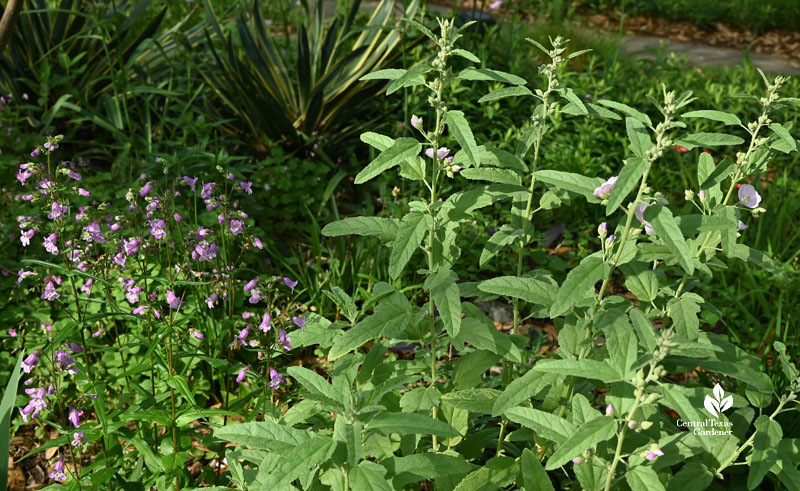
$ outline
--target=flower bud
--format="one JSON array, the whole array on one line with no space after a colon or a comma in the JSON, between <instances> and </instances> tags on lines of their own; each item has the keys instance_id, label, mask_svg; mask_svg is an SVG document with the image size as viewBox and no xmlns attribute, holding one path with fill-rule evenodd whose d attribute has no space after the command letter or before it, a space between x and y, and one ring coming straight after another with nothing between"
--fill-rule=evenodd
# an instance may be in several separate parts
<instances>
[{"instance_id":1,"label":"flower bud","mask_svg":"<svg viewBox=\"0 0 800 491\"><path fill-rule=\"evenodd\" d=\"M638 425L637 424L634 420L632 420L628 422L628 428L632 430L633 430L637 429Z\"/></svg>"},{"instance_id":2,"label":"flower bud","mask_svg":"<svg viewBox=\"0 0 800 491\"><path fill-rule=\"evenodd\" d=\"M605 238L607 235L607 224L606 222L602 222L598 227L598 234L601 239Z\"/></svg>"},{"instance_id":3,"label":"flower bud","mask_svg":"<svg viewBox=\"0 0 800 491\"><path fill-rule=\"evenodd\" d=\"M695 196L695 193L691 190L688 189L684 191L685 197L686 200L689 201L693 200Z\"/></svg>"},{"instance_id":4,"label":"flower bud","mask_svg":"<svg viewBox=\"0 0 800 491\"><path fill-rule=\"evenodd\" d=\"M605 414L607 416L613 416L614 414L614 409L612 404L610 404L606 407Z\"/></svg>"}]
</instances>

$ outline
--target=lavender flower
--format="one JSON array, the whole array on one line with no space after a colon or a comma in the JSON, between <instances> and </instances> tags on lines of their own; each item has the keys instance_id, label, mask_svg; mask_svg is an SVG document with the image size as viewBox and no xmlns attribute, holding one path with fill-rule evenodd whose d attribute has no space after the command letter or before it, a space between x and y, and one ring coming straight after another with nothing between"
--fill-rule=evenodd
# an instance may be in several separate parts
<instances>
[{"instance_id":1,"label":"lavender flower","mask_svg":"<svg viewBox=\"0 0 800 491\"><path fill-rule=\"evenodd\" d=\"M300 327L303 332L305 328L305 326L306 320L300 317L294 316L293 316L291 320L296 326Z\"/></svg>"},{"instance_id":2,"label":"lavender flower","mask_svg":"<svg viewBox=\"0 0 800 491\"><path fill-rule=\"evenodd\" d=\"M205 299L205 303L207 304L208 308L214 308L214 305L218 298L219 298L219 294L218 293L214 293Z\"/></svg>"},{"instance_id":3,"label":"lavender flower","mask_svg":"<svg viewBox=\"0 0 800 491\"><path fill-rule=\"evenodd\" d=\"M745 206L749 208L754 209L759 206L761 201L761 197L754 187L749 184L745 184L741 186L738 192L738 196L741 203Z\"/></svg>"},{"instance_id":4,"label":"lavender flower","mask_svg":"<svg viewBox=\"0 0 800 491\"><path fill-rule=\"evenodd\" d=\"M100 243L105 243L106 241L102 234L100 227L99 222L95 221L89 224L84 230L88 235L87 243L93 241Z\"/></svg>"},{"instance_id":5,"label":"lavender flower","mask_svg":"<svg viewBox=\"0 0 800 491\"><path fill-rule=\"evenodd\" d=\"M167 297L167 301L170 309L177 309L185 303L179 298L170 290L166 290Z\"/></svg>"},{"instance_id":6,"label":"lavender flower","mask_svg":"<svg viewBox=\"0 0 800 491\"><path fill-rule=\"evenodd\" d=\"M285 378L273 368L270 368L270 381L268 385L273 389L276 390L280 385L285 383Z\"/></svg>"},{"instance_id":7,"label":"lavender flower","mask_svg":"<svg viewBox=\"0 0 800 491\"><path fill-rule=\"evenodd\" d=\"M601 199L608 199L612 192L615 184L619 176L613 176L606 181L594 190L593 195L594 196Z\"/></svg>"},{"instance_id":8,"label":"lavender flower","mask_svg":"<svg viewBox=\"0 0 800 491\"><path fill-rule=\"evenodd\" d=\"M291 338L287 336L286 332L281 328L279 332L279 340L283 345L284 351L288 352L292 349L291 344Z\"/></svg>"},{"instance_id":9,"label":"lavender flower","mask_svg":"<svg viewBox=\"0 0 800 491\"><path fill-rule=\"evenodd\" d=\"M243 289L246 293L247 292L253 289L259 281L259 277L255 279L251 280L244 285Z\"/></svg>"},{"instance_id":10,"label":"lavender flower","mask_svg":"<svg viewBox=\"0 0 800 491\"><path fill-rule=\"evenodd\" d=\"M79 428L81 424L80 423L80 416L82 412L77 410L74 406L70 406L70 409L68 415L68 420L72 423L75 428Z\"/></svg>"},{"instance_id":11,"label":"lavender flower","mask_svg":"<svg viewBox=\"0 0 800 491\"><path fill-rule=\"evenodd\" d=\"M56 291L52 281L49 281L45 287L41 298L42 298L48 301L52 301L59 298L60 296L57 291Z\"/></svg>"},{"instance_id":12,"label":"lavender flower","mask_svg":"<svg viewBox=\"0 0 800 491\"><path fill-rule=\"evenodd\" d=\"M499 9L502 5L502 0L495 0L488 5L489 10L495 10Z\"/></svg>"},{"instance_id":13,"label":"lavender flower","mask_svg":"<svg viewBox=\"0 0 800 491\"><path fill-rule=\"evenodd\" d=\"M243 225L244 225L243 221L233 219L235 220L231 220L230 225L230 232L235 236L240 234L243 230Z\"/></svg>"},{"instance_id":14,"label":"lavender flower","mask_svg":"<svg viewBox=\"0 0 800 491\"><path fill-rule=\"evenodd\" d=\"M30 229L26 231L21 233L20 238L21 242L24 247L27 247L30 243L30 239L32 238L36 231L35 229Z\"/></svg>"},{"instance_id":15,"label":"lavender flower","mask_svg":"<svg viewBox=\"0 0 800 491\"><path fill-rule=\"evenodd\" d=\"M26 277L30 276L34 276L36 273L33 271L24 271L24 269L20 269L18 272L18 278L17 283L20 284Z\"/></svg>"},{"instance_id":16,"label":"lavender flower","mask_svg":"<svg viewBox=\"0 0 800 491\"><path fill-rule=\"evenodd\" d=\"M49 252L54 255L57 255L59 252L58 248L56 244L56 240L57 234L53 233L46 238L42 244L47 252Z\"/></svg>"},{"instance_id":17,"label":"lavender flower","mask_svg":"<svg viewBox=\"0 0 800 491\"><path fill-rule=\"evenodd\" d=\"M271 328L271 319L270 312L266 311L261 322L259 326L259 329L265 333L267 333Z\"/></svg>"},{"instance_id":18,"label":"lavender flower","mask_svg":"<svg viewBox=\"0 0 800 491\"><path fill-rule=\"evenodd\" d=\"M599 225L598 229L598 233L601 238L605 237L607 234L607 222L603 222Z\"/></svg>"},{"instance_id":19,"label":"lavender flower","mask_svg":"<svg viewBox=\"0 0 800 491\"><path fill-rule=\"evenodd\" d=\"M37 388L33 389L25 389L26 394L31 395L31 399L25 407L20 409L21 417L22 415L23 422L27 423L28 421L36 418L42 410L48 407L46 400L47 392L45 388Z\"/></svg>"},{"instance_id":20,"label":"lavender flower","mask_svg":"<svg viewBox=\"0 0 800 491\"><path fill-rule=\"evenodd\" d=\"M263 250L264 247L262 241L257 237L253 237L253 242L256 247L261 250Z\"/></svg>"},{"instance_id":21,"label":"lavender flower","mask_svg":"<svg viewBox=\"0 0 800 491\"><path fill-rule=\"evenodd\" d=\"M41 351L42 350L36 350L25 358L21 364L21 367L24 373L30 373L35 368L38 363L38 357Z\"/></svg>"},{"instance_id":22,"label":"lavender flower","mask_svg":"<svg viewBox=\"0 0 800 491\"><path fill-rule=\"evenodd\" d=\"M165 224L163 219L157 220L148 220L151 227L150 233L154 238L159 239L166 237L166 231L164 230Z\"/></svg>"},{"instance_id":23,"label":"lavender flower","mask_svg":"<svg viewBox=\"0 0 800 491\"><path fill-rule=\"evenodd\" d=\"M53 470L47 476L57 481L61 482L66 481L67 477L64 471L64 464L63 459L59 459L55 465Z\"/></svg>"},{"instance_id":24,"label":"lavender flower","mask_svg":"<svg viewBox=\"0 0 800 491\"><path fill-rule=\"evenodd\" d=\"M202 185L201 196L204 200L210 197L212 193L213 188L215 187L215 183L203 183Z\"/></svg>"},{"instance_id":25,"label":"lavender flower","mask_svg":"<svg viewBox=\"0 0 800 491\"><path fill-rule=\"evenodd\" d=\"M614 414L614 408L612 404L610 404L606 407L605 411L605 415L608 416L613 416Z\"/></svg>"},{"instance_id":26,"label":"lavender flower","mask_svg":"<svg viewBox=\"0 0 800 491\"><path fill-rule=\"evenodd\" d=\"M293 281L287 277L283 277L282 280L285 285L291 288L292 292L293 292L298 283L298 281Z\"/></svg>"},{"instance_id":27,"label":"lavender flower","mask_svg":"<svg viewBox=\"0 0 800 491\"><path fill-rule=\"evenodd\" d=\"M252 195L252 182L248 181L246 182L240 182L238 183L238 187L240 188L249 195Z\"/></svg>"},{"instance_id":28,"label":"lavender flower","mask_svg":"<svg viewBox=\"0 0 800 491\"><path fill-rule=\"evenodd\" d=\"M123 240L123 250L126 255L132 255L137 253L142 240L137 238L138 239Z\"/></svg>"},{"instance_id":29,"label":"lavender flower","mask_svg":"<svg viewBox=\"0 0 800 491\"><path fill-rule=\"evenodd\" d=\"M748 227L743 221L739 220L738 221L738 230L744 230L748 228Z\"/></svg>"},{"instance_id":30,"label":"lavender flower","mask_svg":"<svg viewBox=\"0 0 800 491\"><path fill-rule=\"evenodd\" d=\"M436 149L436 157L441 160L445 158L450 153L450 149L444 147ZM434 159L434 150L431 146L431 148L426 149L425 153L427 157Z\"/></svg>"},{"instance_id":31,"label":"lavender flower","mask_svg":"<svg viewBox=\"0 0 800 491\"><path fill-rule=\"evenodd\" d=\"M654 461L656 458L664 455L663 451L659 448L656 447L655 449L647 453L645 458L649 461Z\"/></svg>"},{"instance_id":32,"label":"lavender flower","mask_svg":"<svg viewBox=\"0 0 800 491\"><path fill-rule=\"evenodd\" d=\"M88 441L85 437L83 432L74 432L73 435L73 440L71 441L71 445L73 446L80 447Z\"/></svg>"},{"instance_id":33,"label":"lavender flower","mask_svg":"<svg viewBox=\"0 0 800 491\"><path fill-rule=\"evenodd\" d=\"M191 190L194 191L195 189L195 185L198 179L197 177L191 178L187 176L183 176L182 178L183 182L190 186Z\"/></svg>"},{"instance_id":34,"label":"lavender flower","mask_svg":"<svg viewBox=\"0 0 800 491\"><path fill-rule=\"evenodd\" d=\"M58 367L63 370L72 375L77 374L76 360L72 359L66 351L62 350L58 350L56 353L56 362Z\"/></svg>"},{"instance_id":35,"label":"lavender flower","mask_svg":"<svg viewBox=\"0 0 800 491\"><path fill-rule=\"evenodd\" d=\"M616 237L614 234L612 234L606 238L606 247L609 248L612 246L615 241Z\"/></svg>"},{"instance_id":36,"label":"lavender flower","mask_svg":"<svg viewBox=\"0 0 800 491\"><path fill-rule=\"evenodd\" d=\"M247 372L249 368L248 366L243 367L238 373L236 380L237 383L241 383L245 381L247 373Z\"/></svg>"},{"instance_id":37,"label":"lavender flower","mask_svg":"<svg viewBox=\"0 0 800 491\"><path fill-rule=\"evenodd\" d=\"M51 210L48 216L49 219L54 220L67 216L67 207L60 204L54 201L51 205Z\"/></svg>"},{"instance_id":38,"label":"lavender flower","mask_svg":"<svg viewBox=\"0 0 800 491\"><path fill-rule=\"evenodd\" d=\"M152 190L154 183L154 181L149 181L140 189L139 193L141 197L147 196Z\"/></svg>"}]
</instances>

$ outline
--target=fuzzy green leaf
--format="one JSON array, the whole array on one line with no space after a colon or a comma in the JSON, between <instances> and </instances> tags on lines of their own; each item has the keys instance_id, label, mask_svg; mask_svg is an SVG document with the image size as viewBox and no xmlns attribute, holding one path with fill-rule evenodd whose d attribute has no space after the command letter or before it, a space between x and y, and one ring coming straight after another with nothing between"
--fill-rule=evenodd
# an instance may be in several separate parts
<instances>
[{"instance_id":1,"label":"fuzzy green leaf","mask_svg":"<svg viewBox=\"0 0 800 491\"><path fill-rule=\"evenodd\" d=\"M309 369L297 366L292 366L287 368L287 373L301 384L311 395L320 400L327 405L329 410L339 413L344 412L344 405L341 400L342 394L337 393L335 389L321 376Z\"/></svg>"},{"instance_id":2,"label":"fuzzy green leaf","mask_svg":"<svg viewBox=\"0 0 800 491\"><path fill-rule=\"evenodd\" d=\"M449 425L443 422L424 414L416 413L394 412L379 412L370 420L365 425L366 430L403 435L418 434L424 434L435 435L443 437L456 437L460 434Z\"/></svg>"},{"instance_id":3,"label":"fuzzy green leaf","mask_svg":"<svg viewBox=\"0 0 800 491\"><path fill-rule=\"evenodd\" d=\"M327 437L315 436L302 445L282 454L278 467L259 474L257 480L262 489L278 489L288 485L292 481L305 474L312 469L328 460L336 447L336 442Z\"/></svg>"},{"instance_id":4,"label":"fuzzy green leaf","mask_svg":"<svg viewBox=\"0 0 800 491\"><path fill-rule=\"evenodd\" d=\"M522 483L525 491L554 491L551 481L538 458L530 449L525 449L521 457Z\"/></svg>"},{"instance_id":5,"label":"fuzzy green leaf","mask_svg":"<svg viewBox=\"0 0 800 491\"><path fill-rule=\"evenodd\" d=\"M363 169L356 177L354 183L361 184L370 180L387 170L398 165L403 161L409 158L416 156L421 150L422 146L416 139L410 138L401 138L396 140L388 149L384 151L374 160Z\"/></svg>"},{"instance_id":6,"label":"fuzzy green leaf","mask_svg":"<svg viewBox=\"0 0 800 491\"><path fill-rule=\"evenodd\" d=\"M396 238L392 245L389 263L389 274L393 279L397 279L403 270L413 254L420 245L426 233L430 231L432 224L432 219L429 214L420 212L410 212L403 217L400 224Z\"/></svg>"},{"instance_id":7,"label":"fuzzy green leaf","mask_svg":"<svg viewBox=\"0 0 800 491\"><path fill-rule=\"evenodd\" d=\"M536 409L523 407L508 408L504 413L505 417L511 421L520 424L533 430L538 434L547 439L559 444L565 441L577 431L577 427L569 421L554 414ZM580 452L584 451L588 447L584 447Z\"/></svg>"},{"instance_id":8,"label":"fuzzy green leaf","mask_svg":"<svg viewBox=\"0 0 800 491\"><path fill-rule=\"evenodd\" d=\"M456 282L458 278L456 274L448 268L444 268L426 279L424 286L425 291L430 292L436 307L448 333L452 337L458 336L461 327L462 319L462 314L460 292L459 288Z\"/></svg>"},{"instance_id":9,"label":"fuzzy green leaf","mask_svg":"<svg viewBox=\"0 0 800 491\"><path fill-rule=\"evenodd\" d=\"M594 285L604 277L606 272L607 266L601 258L596 256L589 256L582 261L579 265L571 270L559 290L555 302L550 309L550 313L551 317L557 317L567 312L581 300L586 297L589 292L594 290Z\"/></svg>"},{"instance_id":10,"label":"fuzzy green leaf","mask_svg":"<svg viewBox=\"0 0 800 491\"><path fill-rule=\"evenodd\" d=\"M652 466L639 465L634 467L625 473L625 478L632 491L664 491L665 487L661 482L656 472Z\"/></svg>"},{"instance_id":11,"label":"fuzzy green leaf","mask_svg":"<svg viewBox=\"0 0 800 491\"><path fill-rule=\"evenodd\" d=\"M699 110L685 113L680 117L687 118L701 118L724 123L727 125L741 125L741 121L736 115L722 111L710 110Z\"/></svg>"},{"instance_id":12,"label":"fuzzy green leaf","mask_svg":"<svg viewBox=\"0 0 800 491\"><path fill-rule=\"evenodd\" d=\"M386 242L394 240L397 236L398 224L395 219L376 217L351 217L327 224L322 230L322 234L329 237L334 237L346 235L375 236L382 241Z\"/></svg>"},{"instance_id":13,"label":"fuzzy green leaf","mask_svg":"<svg viewBox=\"0 0 800 491\"><path fill-rule=\"evenodd\" d=\"M558 375L530 370L524 375L514 380L508 385L498 397L493 406L491 414L498 417L510 408L514 407L523 402L528 400L556 382Z\"/></svg>"},{"instance_id":14,"label":"fuzzy green leaf","mask_svg":"<svg viewBox=\"0 0 800 491\"><path fill-rule=\"evenodd\" d=\"M478 284L478 289L485 292L493 294L522 299L526 302L538 305L549 306L553 304L556 298L557 284L549 275L543 274L538 276L540 278L508 276L501 276L484 281Z\"/></svg>"},{"instance_id":15,"label":"fuzzy green leaf","mask_svg":"<svg viewBox=\"0 0 800 491\"><path fill-rule=\"evenodd\" d=\"M476 388L449 392L441 397L442 402L454 407L472 412L486 414L490 414L494 404L501 392L495 389L481 388Z\"/></svg>"},{"instance_id":16,"label":"fuzzy green leaf","mask_svg":"<svg viewBox=\"0 0 800 491\"><path fill-rule=\"evenodd\" d=\"M749 476L748 474L747 486L750 490L755 489L778 460L778 446L783 436L783 432L779 423L765 415L761 415L755 422L756 433L753 443L753 448Z\"/></svg>"},{"instance_id":17,"label":"fuzzy green leaf","mask_svg":"<svg viewBox=\"0 0 800 491\"><path fill-rule=\"evenodd\" d=\"M501 228L494 233L489 239L484 247L479 260L479 266L482 267L497 254L506 246L513 243L516 240L521 240L523 235L521 229L517 229L509 224L504 224Z\"/></svg>"},{"instance_id":18,"label":"fuzzy green leaf","mask_svg":"<svg viewBox=\"0 0 800 491\"><path fill-rule=\"evenodd\" d=\"M479 69L470 67L463 70L458 74L457 79L473 81L494 81L506 83L514 85L526 85L527 81L521 77L500 71L483 68Z\"/></svg>"},{"instance_id":19,"label":"fuzzy green leaf","mask_svg":"<svg viewBox=\"0 0 800 491\"><path fill-rule=\"evenodd\" d=\"M542 372L573 376L597 380L607 383L616 382L624 379L624 375L619 371L607 363L590 359L579 360L571 359L563 359L559 360L543 360L534 365L533 370Z\"/></svg>"},{"instance_id":20,"label":"fuzzy green leaf","mask_svg":"<svg viewBox=\"0 0 800 491\"><path fill-rule=\"evenodd\" d=\"M447 124L449 131L466 153L471 163L476 165L480 162L478 149L472 132L466 119L462 111L448 111L445 117L445 123Z\"/></svg>"},{"instance_id":21,"label":"fuzzy green leaf","mask_svg":"<svg viewBox=\"0 0 800 491\"><path fill-rule=\"evenodd\" d=\"M565 190L580 194L586 197L592 197L595 189L603 183L603 179L589 177L574 173L551 170L541 170L534 172L534 176L539 180Z\"/></svg>"},{"instance_id":22,"label":"fuzzy green leaf","mask_svg":"<svg viewBox=\"0 0 800 491\"><path fill-rule=\"evenodd\" d=\"M474 180L480 180L499 183L521 185L521 179L519 174L514 171L494 168L481 167L479 168L468 168L462 170L458 173L467 179Z\"/></svg>"},{"instance_id":23,"label":"fuzzy green leaf","mask_svg":"<svg viewBox=\"0 0 800 491\"><path fill-rule=\"evenodd\" d=\"M670 300L667 305L668 315L673 321L677 334L687 339L692 340L696 339L699 333L699 322L698 313L702 310L691 296L684 295L679 298Z\"/></svg>"},{"instance_id":24,"label":"fuzzy green leaf","mask_svg":"<svg viewBox=\"0 0 800 491\"><path fill-rule=\"evenodd\" d=\"M608 416L604 416L585 423L581 426L561 444L547 461L546 470L554 470L578 456L587 449L594 449L598 443L611 439L616 435L617 423L613 417Z\"/></svg>"},{"instance_id":25,"label":"fuzzy green leaf","mask_svg":"<svg viewBox=\"0 0 800 491\"><path fill-rule=\"evenodd\" d=\"M456 491L484 491L501 489L512 483L518 474L519 470L519 466L517 462L514 458L503 456L498 456L491 459L483 465L466 476L454 489Z\"/></svg>"},{"instance_id":26,"label":"fuzzy green leaf","mask_svg":"<svg viewBox=\"0 0 800 491\"><path fill-rule=\"evenodd\" d=\"M652 205L647 208L644 213L644 219L650 222L656 234L664 243L677 260L681 267L689 274L693 274L695 269L692 254L687 243L682 234L677 222L672 213L667 207L659 205Z\"/></svg>"},{"instance_id":27,"label":"fuzzy green leaf","mask_svg":"<svg viewBox=\"0 0 800 491\"><path fill-rule=\"evenodd\" d=\"M456 343L462 343L467 342L479 349L486 350L515 362L522 362L521 350L513 343L510 337L499 332L491 322L484 322L473 317L468 317L462 320L460 333L456 338Z\"/></svg>"},{"instance_id":28,"label":"fuzzy green leaf","mask_svg":"<svg viewBox=\"0 0 800 491\"><path fill-rule=\"evenodd\" d=\"M259 449L277 452L284 452L296 447L305 445L313 437L313 433L268 421L250 422L238 424L229 424L214 431L214 437L227 441Z\"/></svg>"},{"instance_id":29,"label":"fuzzy green leaf","mask_svg":"<svg viewBox=\"0 0 800 491\"><path fill-rule=\"evenodd\" d=\"M483 96L477 101L481 103L489 102L509 97L514 97L532 95L532 92L524 86L511 86L509 87L504 87Z\"/></svg>"},{"instance_id":30,"label":"fuzzy green leaf","mask_svg":"<svg viewBox=\"0 0 800 491\"><path fill-rule=\"evenodd\" d=\"M647 130L643 123L635 118L627 117L626 120L626 130L630 143L630 147L634 154L641 159L646 160L647 152L649 150L654 146Z\"/></svg>"},{"instance_id":31,"label":"fuzzy green leaf","mask_svg":"<svg viewBox=\"0 0 800 491\"><path fill-rule=\"evenodd\" d=\"M611 215L635 187L644 173L649 167L649 162L643 158L636 156L626 160L624 166L621 171L609 197L606 207L606 216Z\"/></svg>"},{"instance_id":32,"label":"fuzzy green leaf","mask_svg":"<svg viewBox=\"0 0 800 491\"><path fill-rule=\"evenodd\" d=\"M739 145L745 142L743 139L737 136L723 133L709 133L701 132L684 136L675 142L676 145L682 146L689 150L700 147L711 147L733 145Z\"/></svg>"},{"instance_id":33,"label":"fuzzy green leaf","mask_svg":"<svg viewBox=\"0 0 800 491\"><path fill-rule=\"evenodd\" d=\"M643 123L648 126L652 126L650 118L645 114L627 105L617 102L605 99L601 99L597 102L604 106L614 109L635 119Z\"/></svg>"},{"instance_id":34,"label":"fuzzy green leaf","mask_svg":"<svg viewBox=\"0 0 800 491\"><path fill-rule=\"evenodd\" d=\"M366 460L363 460L351 470L349 476L351 489L355 490L374 491L392 491L393 489L386 477L387 470L380 464Z\"/></svg>"}]
</instances>

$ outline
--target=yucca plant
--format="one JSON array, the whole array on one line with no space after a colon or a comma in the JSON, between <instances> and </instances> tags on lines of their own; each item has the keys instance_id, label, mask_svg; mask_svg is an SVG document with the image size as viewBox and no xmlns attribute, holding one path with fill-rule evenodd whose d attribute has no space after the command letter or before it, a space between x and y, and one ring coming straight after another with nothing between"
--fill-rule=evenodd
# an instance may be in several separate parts
<instances>
[{"instance_id":1,"label":"yucca plant","mask_svg":"<svg viewBox=\"0 0 800 491\"><path fill-rule=\"evenodd\" d=\"M75 89L75 95L92 102L104 94L113 95L115 75L136 54L137 47L155 34L166 12L166 6L139 29L131 29L143 17L149 0L143 0L131 9L126 17L114 15L125 9L125 4L120 3L95 17L87 12L83 0L61 0L57 9L50 9L47 0L26 0L7 50L0 62L0 83L17 97L25 93L41 105L50 108L64 95L63 91L51 89L56 85Z\"/></svg>"},{"instance_id":2,"label":"yucca plant","mask_svg":"<svg viewBox=\"0 0 800 491\"><path fill-rule=\"evenodd\" d=\"M325 141L325 135L335 130L339 142L360 131L370 121L351 117L360 110L364 101L377 95L381 88L372 83L359 80L362 76L391 64L402 53L398 47L402 37L393 14L396 0L381 0L364 27L359 27L354 24L361 0L354 0L345 16L339 16L328 24L323 17L323 1L319 0L309 26L301 26L296 33L296 50L281 48L290 45L286 30L279 34L267 30L258 6L254 1L247 20L241 13L236 22L239 50L233 36L229 36L224 50L217 49L209 37L208 44L216 66L202 73L206 81L226 107L227 112L209 104L209 112L220 120L232 114L236 117L228 128L231 133L241 129L240 122L256 141L266 139L283 144L291 153L305 147L312 141ZM404 13L406 18L413 17L419 8L420 0L411 0ZM222 32L218 24L213 27L218 34Z\"/></svg>"}]
</instances>

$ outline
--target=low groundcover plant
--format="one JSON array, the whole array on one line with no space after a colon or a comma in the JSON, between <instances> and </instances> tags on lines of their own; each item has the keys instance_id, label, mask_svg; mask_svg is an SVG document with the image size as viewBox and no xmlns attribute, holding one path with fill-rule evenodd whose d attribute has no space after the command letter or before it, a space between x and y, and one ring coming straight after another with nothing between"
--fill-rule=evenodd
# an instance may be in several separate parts
<instances>
[{"instance_id":1,"label":"low groundcover plant","mask_svg":"<svg viewBox=\"0 0 800 491\"><path fill-rule=\"evenodd\" d=\"M760 177L776 154L798 151L789 128L779 122L781 110L799 101L780 95L785 78L764 79L764 95L749 97L762 113L750 123L720 109L692 109L703 102L661 86L656 120L639 109L604 98L593 102L561 83L568 61L584 53L565 54L567 41L557 36L548 47L528 40L550 60L538 70L545 84L533 91L522 77L482 67L476 55L457 46L465 27L443 19L435 30L407 20L437 47L434 57L409 69L382 69L361 79L387 83L386 94L423 90L429 107L408 120L413 135L396 138L368 131L360 136L378 155L354 177L357 185L385 175L402 180L408 205L401 216L359 216L328 223L322 234L374 236L389 248L389 282L376 282L364 301L336 286L325 292L338 309L334 321L301 310L293 295L298 283L281 274L266 275L254 221L239 206L254 189L249 181L221 167L215 180L170 175L170 164L162 160L163 176L142 178L141 188L129 190L122 208L94 202L75 165L51 161L61 139L49 138L18 171L32 215L19 217L19 241L28 248L41 247L53 261L29 260L18 273L20 288L35 294L49 314L40 332L18 332L27 354L20 363L29 400L18 412L23 421L44 420L60 431L58 459L49 477L95 487L139 480L162 489L194 483L183 465L193 458L191 436L223 455L228 474L220 477L221 459L201 479L246 489L431 489L502 489L706 489L716 480L734 479L756 490L770 479L789 489L800 488L798 441L782 436L786 413L797 410L800 375L781 342L773 343L784 379L777 382L762 372L758 359L733 345L726 336L701 329L701 309L715 309L697 286L731 261L744 261L780 277L785 273L764 254L739 241L741 231L770 211L761 207ZM616 176L587 176L547 168L558 156L546 152L554 121L573 117L602 119L604 124L625 124L629 151ZM595 248L565 275L531 267L530 255L540 242L535 220L555 208L596 205L607 216L591 233ZM491 88L478 104L514 97L530 101L532 110L512 153L476 140L464 112L452 106L458 85L485 83ZM480 267L510 253L515 270L474 283L460 280L464 228L495 210L503 222L481 250ZM693 189L652 189L647 177L659 172L666 151L697 152L697 176ZM533 351L519 328L527 321L552 322L558 334L557 345L547 352ZM312 345L328 358L329 378L298 363L284 369L281 359L290 349ZM502 298L513 306L512 332L504 335L474 301ZM726 126L730 132L690 132L700 119ZM218 384L223 400L202 398L203 380ZM99 456L84 467L80 454L89 444L99 448ZM301 401L278 391L290 381L303 389ZM188 424L199 419L215 428L211 439ZM680 384L678 379L693 370L705 374ZM500 381L482 377L489 370L503 372ZM631 295L612 294L612 285L623 285ZM119 357L111 369L94 362Z\"/></svg>"}]
</instances>

